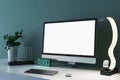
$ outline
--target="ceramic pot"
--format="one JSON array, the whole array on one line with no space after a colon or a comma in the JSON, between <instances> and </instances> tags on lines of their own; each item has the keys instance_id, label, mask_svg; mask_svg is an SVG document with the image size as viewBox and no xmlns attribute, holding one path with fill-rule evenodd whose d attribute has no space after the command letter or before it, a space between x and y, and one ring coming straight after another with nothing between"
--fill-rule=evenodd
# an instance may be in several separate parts
<instances>
[{"instance_id":1,"label":"ceramic pot","mask_svg":"<svg viewBox=\"0 0 120 80\"><path fill-rule=\"evenodd\" d=\"M14 46L16 47L10 47L10 49L8 49L7 53L8 51L8 62L13 62L17 61L18 48L18 46Z\"/></svg>"}]
</instances>

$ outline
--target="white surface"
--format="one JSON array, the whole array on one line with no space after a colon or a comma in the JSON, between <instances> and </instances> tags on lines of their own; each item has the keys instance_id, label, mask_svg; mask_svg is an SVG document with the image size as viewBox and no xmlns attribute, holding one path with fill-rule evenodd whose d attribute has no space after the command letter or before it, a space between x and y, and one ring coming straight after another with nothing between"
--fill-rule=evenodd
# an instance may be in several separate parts
<instances>
[{"instance_id":1,"label":"white surface","mask_svg":"<svg viewBox=\"0 0 120 80\"><path fill-rule=\"evenodd\" d=\"M34 65L28 65L12 66L8 66L7 64L7 60L5 59L1 59L0 62L0 71L10 72L11 73L15 73L19 74L32 76L40 78L44 78L52 80L119 80L120 78L120 74L118 73L111 76L108 76L100 75L100 71L98 70L93 70L79 69L71 68L73 69L69 68L65 68L53 67L45 67ZM43 69L54 70L58 71L58 74L57 74L53 76L49 76L37 74L31 74L25 73L23 72L29 69L30 69L32 68ZM72 74L71 77L66 77L65 75L68 74Z\"/></svg>"},{"instance_id":2,"label":"white surface","mask_svg":"<svg viewBox=\"0 0 120 80\"><path fill-rule=\"evenodd\" d=\"M89 21L85 20L87 21L81 21L65 22L51 23L47 23L45 24L44 43L44 48L43 52L46 53L62 54L73 55L79 55L90 56L94 56L94 43L95 39L94 41L95 35L95 20L87 20Z\"/></svg>"},{"instance_id":3,"label":"white surface","mask_svg":"<svg viewBox=\"0 0 120 80\"><path fill-rule=\"evenodd\" d=\"M110 64L109 69L112 71L116 66L116 60L114 54L114 50L116 46L118 39L118 31L117 26L115 20L111 17L107 17L107 18L111 25L112 31L112 41L110 45L108 50L108 54L110 58L111 63Z\"/></svg>"},{"instance_id":4,"label":"white surface","mask_svg":"<svg viewBox=\"0 0 120 80\"><path fill-rule=\"evenodd\" d=\"M96 58L90 57L77 57L81 55L82 56L94 56L95 54L94 55L95 32L95 20L86 20L84 21L76 21L66 22L50 23L46 23L45 25L44 40L44 44L43 53L47 53L47 54L43 54L42 57L43 58L55 59L61 61L73 62L84 63L95 64L96 62ZM60 54L62 55L46 55L48 54ZM77 55L75 56L64 56L66 55Z\"/></svg>"}]
</instances>

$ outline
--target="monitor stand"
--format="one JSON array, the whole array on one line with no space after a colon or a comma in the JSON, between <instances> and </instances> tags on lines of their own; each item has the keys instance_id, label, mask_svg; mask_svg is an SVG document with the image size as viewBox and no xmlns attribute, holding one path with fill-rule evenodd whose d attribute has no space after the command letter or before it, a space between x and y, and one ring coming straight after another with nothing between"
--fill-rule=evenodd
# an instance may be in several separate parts
<instances>
[{"instance_id":1,"label":"monitor stand","mask_svg":"<svg viewBox=\"0 0 120 80\"><path fill-rule=\"evenodd\" d=\"M57 61L53 61L51 65L53 67L57 67L70 68L75 68L76 67L76 63L74 62L69 62Z\"/></svg>"}]
</instances>

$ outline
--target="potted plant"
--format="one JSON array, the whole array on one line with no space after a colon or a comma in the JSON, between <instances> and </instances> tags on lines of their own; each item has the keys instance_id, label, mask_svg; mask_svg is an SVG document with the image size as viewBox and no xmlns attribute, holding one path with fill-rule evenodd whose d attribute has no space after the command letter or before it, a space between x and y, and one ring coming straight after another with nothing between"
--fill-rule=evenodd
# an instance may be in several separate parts
<instances>
[{"instance_id":1,"label":"potted plant","mask_svg":"<svg viewBox=\"0 0 120 80\"><path fill-rule=\"evenodd\" d=\"M12 62L17 61L17 60L18 46L22 43L17 40L20 38L22 38L22 34L23 30L19 31L17 31L13 34L15 35L11 35L7 34L3 36L4 40L6 41L6 45L5 49L7 49L8 57L8 62Z\"/></svg>"}]
</instances>

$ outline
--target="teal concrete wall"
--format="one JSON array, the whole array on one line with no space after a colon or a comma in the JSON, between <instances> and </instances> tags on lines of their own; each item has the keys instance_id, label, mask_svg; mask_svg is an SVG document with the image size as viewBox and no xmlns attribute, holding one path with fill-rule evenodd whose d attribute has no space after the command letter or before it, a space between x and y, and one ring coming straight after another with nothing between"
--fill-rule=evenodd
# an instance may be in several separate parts
<instances>
[{"instance_id":1,"label":"teal concrete wall","mask_svg":"<svg viewBox=\"0 0 120 80\"><path fill-rule=\"evenodd\" d=\"M38 0L0 0L0 57L2 58L7 56L7 53L5 49L4 50L5 44L5 43L3 39L3 35L9 33L9 34L13 34L16 31L20 30L22 27L24 31L23 36L24 36L22 40L22 44L25 44L26 46L33 47L33 45L37 45L34 42L34 38L35 36L39 38L40 31L36 29L39 28L40 28L40 24L38 10Z\"/></svg>"},{"instance_id":2,"label":"teal concrete wall","mask_svg":"<svg viewBox=\"0 0 120 80\"><path fill-rule=\"evenodd\" d=\"M119 6L120 1L118 0L0 0L0 58L8 57L5 49L4 48L5 45L4 44L3 35L7 33L11 33L10 34L16 31L16 30L20 30L22 27L24 30L22 44L26 46L32 47L33 51L33 58L36 59L39 57L40 57L42 49L42 40L43 26L43 22L48 21L70 20L74 19L97 18L111 16L115 19L119 29L120 24L120 20L119 15L120 17L120 9L119 11L120 4ZM109 24L106 20L105 22L98 22L97 25L97 47L96 45L97 63L96 62L95 66L101 66L102 64L103 59L107 58L108 60L107 51L109 44L110 46L111 38L111 29ZM119 60L120 54L119 46L120 48L120 41L118 41L118 44L115 50L115 54L117 58L117 67L119 67L120 69L120 58Z\"/></svg>"}]
</instances>

